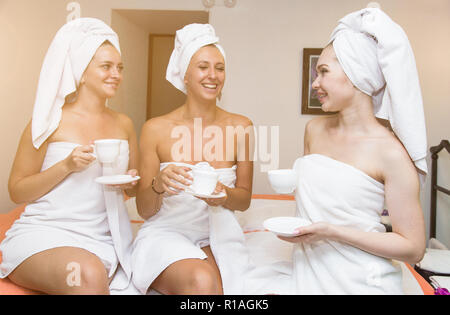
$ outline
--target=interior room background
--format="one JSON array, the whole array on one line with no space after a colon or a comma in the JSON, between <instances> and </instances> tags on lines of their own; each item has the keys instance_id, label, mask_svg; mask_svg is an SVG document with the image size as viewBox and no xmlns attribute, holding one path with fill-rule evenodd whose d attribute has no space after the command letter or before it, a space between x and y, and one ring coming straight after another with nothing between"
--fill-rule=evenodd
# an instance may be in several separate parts
<instances>
[{"instance_id":1,"label":"interior room background","mask_svg":"<svg viewBox=\"0 0 450 315\"><path fill-rule=\"evenodd\" d=\"M338 20L348 13L366 7L369 1L359 0L237 0L233 8L224 7L223 0L215 0L217 5L207 11L200 0L78 0L81 17L96 17L111 25L120 37L125 67L124 82L117 96L109 102L109 107L128 114L133 120L138 134L147 117L160 114L158 94L151 91L166 91L167 87L161 78L167 64L176 29L193 22L213 24L227 55L227 81L219 105L226 110L249 116L256 126L279 126L279 168L290 168L296 158L303 154L304 124L315 116L301 114L302 48L320 48L325 45ZM8 212L17 206L9 199L7 183L10 170L21 134L31 117L41 65L48 47L57 30L66 22L73 9L68 9L69 0L0 0L0 63L2 71L0 78L0 127L2 138L0 161L0 213ZM441 140L450 138L450 0L379 0L380 7L406 30L415 54L423 95L429 147L439 144ZM438 193L437 238L450 247L450 197ZM266 162L255 161L254 194L274 194L261 167ZM439 185L450 188L450 155L442 151L439 161ZM427 226L429 226L430 180L429 176L421 195L421 200ZM179 106L184 96L166 92L173 97L172 105Z\"/></svg>"}]
</instances>

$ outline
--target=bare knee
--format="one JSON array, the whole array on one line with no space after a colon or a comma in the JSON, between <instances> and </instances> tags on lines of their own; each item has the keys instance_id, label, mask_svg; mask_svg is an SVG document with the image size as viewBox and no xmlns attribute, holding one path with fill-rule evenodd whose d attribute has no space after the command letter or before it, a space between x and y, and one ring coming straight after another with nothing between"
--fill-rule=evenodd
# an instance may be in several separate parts
<instances>
[{"instance_id":1,"label":"bare knee","mask_svg":"<svg viewBox=\"0 0 450 315\"><path fill-rule=\"evenodd\" d=\"M109 294L109 279L105 268L102 262L97 257L86 259L81 263L73 262L68 264L67 268L68 274L66 278L67 290L66 294Z\"/></svg>"},{"instance_id":2,"label":"bare knee","mask_svg":"<svg viewBox=\"0 0 450 315\"><path fill-rule=\"evenodd\" d=\"M190 260L179 261L171 265L162 273L155 280L150 287L164 294L191 295L222 294L222 286L219 271L212 267L208 262L199 260L189 259Z\"/></svg>"},{"instance_id":3,"label":"bare knee","mask_svg":"<svg viewBox=\"0 0 450 315\"><path fill-rule=\"evenodd\" d=\"M196 294L200 295L211 294L221 294L221 290L220 285L218 282L217 277L213 270L207 266L199 266L190 271L188 282L188 289L190 294Z\"/></svg>"},{"instance_id":4,"label":"bare knee","mask_svg":"<svg viewBox=\"0 0 450 315\"><path fill-rule=\"evenodd\" d=\"M27 259L18 266L9 276L12 281L21 286L34 290L49 294L109 294L109 281L105 267L99 258L90 252L78 248L66 247L61 247L44 251L36 254Z\"/></svg>"}]
</instances>

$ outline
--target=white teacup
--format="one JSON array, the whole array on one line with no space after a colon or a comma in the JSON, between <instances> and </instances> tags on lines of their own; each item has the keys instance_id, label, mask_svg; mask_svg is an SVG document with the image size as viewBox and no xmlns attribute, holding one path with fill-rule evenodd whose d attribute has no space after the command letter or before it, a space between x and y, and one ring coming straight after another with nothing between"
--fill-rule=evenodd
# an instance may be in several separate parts
<instances>
[{"instance_id":1,"label":"white teacup","mask_svg":"<svg viewBox=\"0 0 450 315\"><path fill-rule=\"evenodd\" d=\"M100 139L102 140L98 140L94 141L95 149L95 153L97 156L97 160L101 163L105 163L107 164L114 163L118 157L120 153L120 144L121 140L119 139Z\"/></svg>"},{"instance_id":2,"label":"white teacup","mask_svg":"<svg viewBox=\"0 0 450 315\"><path fill-rule=\"evenodd\" d=\"M218 180L219 174L215 171L196 169L192 169L193 181L192 185L192 189L195 193L207 195L211 195L214 191L216 187Z\"/></svg>"},{"instance_id":3,"label":"white teacup","mask_svg":"<svg viewBox=\"0 0 450 315\"><path fill-rule=\"evenodd\" d=\"M297 172L293 169L281 169L277 170L272 170L268 171L268 175L269 181L273 189L278 193L283 194L287 194L291 193L295 190L297 183Z\"/></svg>"}]
</instances>

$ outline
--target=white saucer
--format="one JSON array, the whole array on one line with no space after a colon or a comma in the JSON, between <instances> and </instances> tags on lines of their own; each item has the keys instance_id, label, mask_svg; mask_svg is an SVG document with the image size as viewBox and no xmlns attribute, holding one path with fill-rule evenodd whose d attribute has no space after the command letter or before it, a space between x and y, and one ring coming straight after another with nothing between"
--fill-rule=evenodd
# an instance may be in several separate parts
<instances>
[{"instance_id":1,"label":"white saucer","mask_svg":"<svg viewBox=\"0 0 450 315\"><path fill-rule=\"evenodd\" d=\"M274 217L272 218L266 219L263 223L264 228L272 232L277 235L287 237L293 237L298 234L294 232L296 228L307 226L313 224L309 221L298 217Z\"/></svg>"},{"instance_id":2,"label":"white saucer","mask_svg":"<svg viewBox=\"0 0 450 315\"><path fill-rule=\"evenodd\" d=\"M210 195L206 194L202 194L194 192L190 187L187 187L185 190L185 192L192 195L196 197L205 198L222 198L226 196L227 195L223 192L221 192L218 194Z\"/></svg>"},{"instance_id":3,"label":"white saucer","mask_svg":"<svg viewBox=\"0 0 450 315\"><path fill-rule=\"evenodd\" d=\"M131 183L131 182L139 180L140 178L139 176L123 175L113 175L111 176L107 176L97 177L95 180L97 183L107 185L114 185Z\"/></svg>"}]
</instances>

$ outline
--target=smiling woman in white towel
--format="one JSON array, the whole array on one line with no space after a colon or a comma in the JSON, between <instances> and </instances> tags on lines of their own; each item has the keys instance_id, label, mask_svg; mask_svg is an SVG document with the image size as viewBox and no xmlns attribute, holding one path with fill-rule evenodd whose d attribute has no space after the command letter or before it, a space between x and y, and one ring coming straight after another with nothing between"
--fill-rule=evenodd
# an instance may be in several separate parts
<instances>
[{"instance_id":1,"label":"smiling woman in white towel","mask_svg":"<svg viewBox=\"0 0 450 315\"><path fill-rule=\"evenodd\" d=\"M91 18L82 18L67 23L57 33L47 53L42 67L32 120L25 129L21 138L9 179L10 198L17 203L28 203L24 212L7 233L0 247L3 257L0 272L2 278L7 276L18 285L49 294L109 294L110 288L125 289L131 280L130 256L132 235L123 201L123 189L130 195L135 195L136 183L104 188L93 180L102 174L102 167L93 154L92 142L98 139L113 138L121 140L119 157L114 168L121 173L137 174L137 142L133 124L129 118L106 107L106 101L115 95L122 80L122 64L119 43L116 33L102 21ZM111 282L113 275L119 276L120 280Z\"/></svg>"},{"instance_id":2,"label":"smiling woman in white towel","mask_svg":"<svg viewBox=\"0 0 450 315\"><path fill-rule=\"evenodd\" d=\"M171 56L167 71L167 80L187 95L185 104L166 115L150 119L143 127L140 141L141 163L140 169L142 178L137 196L137 205L139 213L146 221L139 231L134 244L132 263L133 267L133 283L144 294L151 288L165 294L220 294L227 290L226 279L222 279L226 264L221 258L224 253L232 258L233 252L222 253L211 237L218 228L225 229L232 235L234 230L228 225L239 226L230 210L245 210L249 207L252 189L253 164L249 158L249 139L253 130L252 122L243 116L227 112L217 106L216 101L220 96L225 80L225 54L211 25L205 24L191 24L177 31L174 50ZM215 193L224 193L224 198L198 198L184 191L192 180L190 172L200 162L208 162L220 176ZM227 127L233 129L241 127L250 131L244 138L231 134L231 146L220 135L227 134ZM211 207L218 209L215 217L230 214L229 221L223 220L220 227L211 221L212 213ZM180 134L186 141L179 147ZM243 152L244 156L238 160L238 154ZM208 134L206 130L215 130Z\"/></svg>"},{"instance_id":3,"label":"smiling woman in white towel","mask_svg":"<svg viewBox=\"0 0 450 315\"><path fill-rule=\"evenodd\" d=\"M308 219L314 224L298 229L298 237L282 239L296 244L294 255L294 278L297 294L402 294L401 271L392 260L403 261L414 264L423 258L425 247L425 232L423 215L419 198L420 185L419 173L426 173L426 138L422 100L414 58L407 37L401 28L379 9L364 9L348 15L342 19L319 58L317 65L318 78L312 83L324 111L337 113L310 120L306 127L304 143L304 156L297 164L299 179L296 195L298 216ZM388 208L393 231L387 234L380 220L384 205ZM388 119L395 134L378 122L376 116Z\"/></svg>"}]
</instances>

